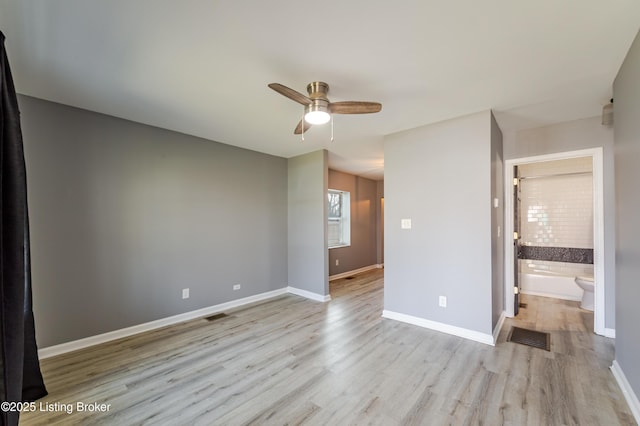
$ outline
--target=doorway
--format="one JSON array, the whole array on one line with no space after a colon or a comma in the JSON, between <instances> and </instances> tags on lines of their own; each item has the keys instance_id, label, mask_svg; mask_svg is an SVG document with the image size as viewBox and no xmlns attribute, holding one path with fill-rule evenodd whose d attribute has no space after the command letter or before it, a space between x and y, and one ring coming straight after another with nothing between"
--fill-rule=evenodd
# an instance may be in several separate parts
<instances>
[{"instance_id":1,"label":"doorway","mask_svg":"<svg viewBox=\"0 0 640 426\"><path fill-rule=\"evenodd\" d=\"M327 238L328 280L331 281L349 277L368 270L382 268L384 253L384 205L383 182L348 174L330 169L329 174L327 196Z\"/></svg>"},{"instance_id":2,"label":"doorway","mask_svg":"<svg viewBox=\"0 0 640 426\"><path fill-rule=\"evenodd\" d=\"M517 261L513 261L516 257L518 244L514 244L514 240L520 236L514 232L519 231L515 217L517 205L517 192L511 190L515 177L514 170L517 166L559 160L575 159L582 157L591 157L592 167L593 221L593 275L596 282L594 296L594 332L601 335L605 335L605 301L604 280L605 274L604 249L603 160L602 148L595 148L583 150L509 160L505 160L505 182L507 183L505 193L505 235L511 237L505 239L505 288L506 300L505 313L507 317L513 317L518 313L515 304L518 298L513 296L518 294L520 286L517 279Z\"/></svg>"}]
</instances>

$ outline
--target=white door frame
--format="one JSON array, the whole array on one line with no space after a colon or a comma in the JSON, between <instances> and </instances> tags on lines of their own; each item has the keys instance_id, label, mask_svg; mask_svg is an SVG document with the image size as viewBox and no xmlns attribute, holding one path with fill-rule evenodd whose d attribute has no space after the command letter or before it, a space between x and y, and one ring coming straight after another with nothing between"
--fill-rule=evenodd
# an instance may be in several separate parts
<instances>
[{"instance_id":1,"label":"white door frame","mask_svg":"<svg viewBox=\"0 0 640 426\"><path fill-rule=\"evenodd\" d=\"M513 240L514 224L513 173L514 166L523 164L582 157L592 157L593 171L593 203L594 225L594 276L595 284L594 301L594 333L601 335L606 335L605 324L605 290L604 217L603 148L599 147L588 149L506 160L504 169L505 173L505 237L504 241L505 263L505 316L514 317L513 295L514 281L514 264L513 260L514 254Z\"/></svg>"}]
</instances>

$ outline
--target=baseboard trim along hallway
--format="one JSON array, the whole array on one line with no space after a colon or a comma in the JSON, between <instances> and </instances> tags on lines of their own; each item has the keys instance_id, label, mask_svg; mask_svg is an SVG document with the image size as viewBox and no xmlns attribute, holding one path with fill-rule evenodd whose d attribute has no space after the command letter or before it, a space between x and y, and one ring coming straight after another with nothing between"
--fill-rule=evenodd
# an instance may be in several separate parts
<instances>
[{"instance_id":1,"label":"baseboard trim along hallway","mask_svg":"<svg viewBox=\"0 0 640 426\"><path fill-rule=\"evenodd\" d=\"M383 264L373 264L375 265L371 265L353 270L329 276L329 281L333 281L339 279L344 278L364 272L375 269L379 269L383 268Z\"/></svg>"}]
</instances>

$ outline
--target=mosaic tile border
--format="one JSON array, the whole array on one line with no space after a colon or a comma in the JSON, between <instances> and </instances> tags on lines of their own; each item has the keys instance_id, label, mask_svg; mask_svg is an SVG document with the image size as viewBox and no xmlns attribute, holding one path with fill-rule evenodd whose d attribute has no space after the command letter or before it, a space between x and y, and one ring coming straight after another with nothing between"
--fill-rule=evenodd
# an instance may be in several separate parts
<instances>
[{"instance_id":1,"label":"mosaic tile border","mask_svg":"<svg viewBox=\"0 0 640 426\"><path fill-rule=\"evenodd\" d=\"M561 262L587 264L593 264L593 249L583 248L551 247L527 246L521 246L517 257L520 259L524 259Z\"/></svg>"}]
</instances>

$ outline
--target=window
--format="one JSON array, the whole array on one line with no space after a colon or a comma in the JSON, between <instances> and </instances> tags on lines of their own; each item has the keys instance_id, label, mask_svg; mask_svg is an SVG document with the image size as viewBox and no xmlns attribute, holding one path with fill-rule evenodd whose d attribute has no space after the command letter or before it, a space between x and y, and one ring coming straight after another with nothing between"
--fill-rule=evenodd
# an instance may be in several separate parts
<instances>
[{"instance_id":1,"label":"window","mask_svg":"<svg viewBox=\"0 0 640 426\"><path fill-rule=\"evenodd\" d=\"M341 247L350 245L350 193L342 191L334 190L328 190L328 244L329 248Z\"/></svg>"}]
</instances>

